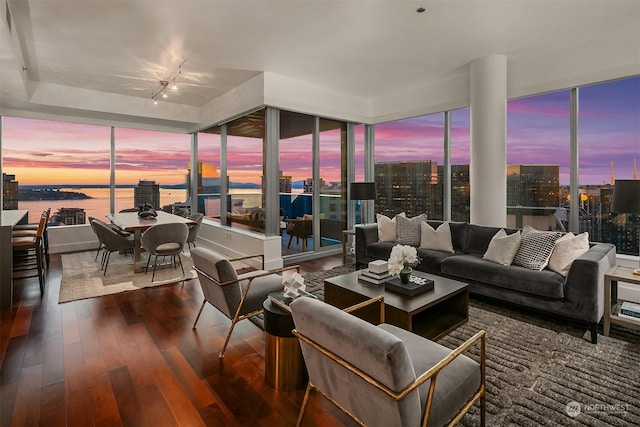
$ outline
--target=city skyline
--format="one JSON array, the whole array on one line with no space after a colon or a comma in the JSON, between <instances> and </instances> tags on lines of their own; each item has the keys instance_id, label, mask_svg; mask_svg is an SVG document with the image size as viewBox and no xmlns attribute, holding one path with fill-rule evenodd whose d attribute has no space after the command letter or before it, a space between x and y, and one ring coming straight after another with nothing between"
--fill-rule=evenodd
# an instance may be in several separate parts
<instances>
[{"instance_id":1,"label":"city skyline","mask_svg":"<svg viewBox=\"0 0 640 427\"><path fill-rule=\"evenodd\" d=\"M22 185L69 184L104 184L109 182L110 127L10 117L4 116L3 121L3 172L17 175ZM617 179L632 179L634 158L640 158L640 77L627 79L580 88L579 136L579 167L580 185L601 185L610 181L612 161ZM568 185L569 163L569 90L508 100L507 135L507 164L560 164L560 184ZM123 128L116 128L116 184L130 184L146 179L152 179L162 185L174 185L182 182L190 159L190 135ZM430 160L442 164L443 113L379 124L375 128L375 161ZM236 142L242 144L242 149L229 147L229 175L234 182L259 183L262 169L262 140L234 137ZM282 140L287 147L280 159L280 169L295 181L308 178L310 174L310 137L299 137L300 141ZM452 164L463 164L469 160L469 108L452 112ZM325 163L334 167L322 167L322 178L329 182L340 182L339 151L334 148L323 150L323 146L339 147L339 133L321 133L321 153ZM210 135L199 134L199 157L205 161L219 161L219 144L207 142ZM362 158L362 143L356 146L356 158ZM361 125L356 138L362 138Z\"/></svg>"}]
</instances>

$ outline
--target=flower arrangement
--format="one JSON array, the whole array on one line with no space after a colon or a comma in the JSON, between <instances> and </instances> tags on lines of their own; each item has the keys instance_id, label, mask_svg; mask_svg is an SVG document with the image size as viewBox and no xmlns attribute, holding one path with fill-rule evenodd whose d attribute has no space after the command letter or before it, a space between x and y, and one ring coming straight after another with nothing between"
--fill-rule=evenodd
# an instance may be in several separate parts
<instances>
[{"instance_id":1,"label":"flower arrangement","mask_svg":"<svg viewBox=\"0 0 640 427\"><path fill-rule=\"evenodd\" d=\"M411 271L412 267L416 266L420 260L417 255L417 251L415 247L408 245L397 245L392 248L390 257L388 261L389 273L392 275L397 275L401 272L407 273Z\"/></svg>"}]
</instances>

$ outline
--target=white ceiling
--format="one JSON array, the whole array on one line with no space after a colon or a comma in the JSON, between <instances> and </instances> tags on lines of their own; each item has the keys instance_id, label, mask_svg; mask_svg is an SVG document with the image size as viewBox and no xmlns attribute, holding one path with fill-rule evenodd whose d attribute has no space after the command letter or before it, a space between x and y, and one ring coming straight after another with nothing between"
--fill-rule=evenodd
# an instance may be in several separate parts
<instances>
[{"instance_id":1,"label":"white ceiling","mask_svg":"<svg viewBox=\"0 0 640 427\"><path fill-rule=\"evenodd\" d=\"M505 54L511 61L523 56L532 57L624 33L637 35L640 24L640 0L549 0L295 1L129 0L7 0L13 19L11 37L6 22L0 23L0 97L0 111L73 112L75 100L89 93L96 100L116 94L132 99L149 100L160 80L169 78L183 60L182 73L178 78L179 90L166 100L195 112L207 103L261 73L272 73L365 99L376 99L429 82L468 72L468 64L473 60L493 54ZM45 88L63 88L68 100L40 102L47 97ZM154 119L167 122L184 119L168 115ZM90 115L100 119L100 107L95 107ZM104 108L105 117L118 113ZM422 5L427 11L420 14L415 11ZM139 114L150 120L154 114ZM119 117L134 122L135 117Z\"/></svg>"}]
</instances>

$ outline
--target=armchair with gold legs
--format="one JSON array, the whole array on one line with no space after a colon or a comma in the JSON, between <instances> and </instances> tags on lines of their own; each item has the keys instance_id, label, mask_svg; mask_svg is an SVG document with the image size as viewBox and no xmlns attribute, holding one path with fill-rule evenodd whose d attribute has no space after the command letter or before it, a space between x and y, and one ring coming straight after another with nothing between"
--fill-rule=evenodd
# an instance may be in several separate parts
<instances>
[{"instance_id":1,"label":"armchair with gold legs","mask_svg":"<svg viewBox=\"0 0 640 427\"><path fill-rule=\"evenodd\" d=\"M220 254L203 247L197 247L191 250L194 267L197 273L204 295L203 301L193 325L193 329L195 329L205 304L210 303L232 321L219 357L223 358L232 332L236 323L262 313L263 309L263 304L269 293L279 291L283 289L281 273L288 270L294 270L299 271L299 265L294 265L269 271L257 270L239 275L231 262L256 258L261 258L264 267L264 255L251 255L232 259L228 259Z\"/></svg>"},{"instance_id":2,"label":"armchair with gold legs","mask_svg":"<svg viewBox=\"0 0 640 427\"><path fill-rule=\"evenodd\" d=\"M485 331L480 331L453 351L406 330L384 323L376 326L323 302L310 298L298 298L290 306L296 328L293 332L299 339L308 373L309 381L296 425L301 425L312 389L325 397L359 424L365 426L454 426L479 400L480 424L485 425ZM479 343L478 362L463 354L475 347ZM371 301L384 304L383 297Z\"/></svg>"}]
</instances>

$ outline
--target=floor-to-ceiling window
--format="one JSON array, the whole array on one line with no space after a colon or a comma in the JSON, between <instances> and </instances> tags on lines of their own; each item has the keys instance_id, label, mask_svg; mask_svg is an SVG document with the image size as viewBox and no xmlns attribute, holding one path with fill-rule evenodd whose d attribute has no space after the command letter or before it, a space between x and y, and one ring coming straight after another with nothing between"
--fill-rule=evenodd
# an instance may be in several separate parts
<instances>
[{"instance_id":1,"label":"floor-to-ceiling window","mask_svg":"<svg viewBox=\"0 0 640 427\"><path fill-rule=\"evenodd\" d=\"M443 124L443 113L438 113L419 117L379 124L375 126L375 158L374 173L378 196L376 200L376 211L391 214L403 212L410 216L426 213L429 219L443 219L442 193L443 187L438 178L438 166L444 163Z\"/></svg>"},{"instance_id":2,"label":"floor-to-ceiling window","mask_svg":"<svg viewBox=\"0 0 640 427\"><path fill-rule=\"evenodd\" d=\"M279 165L280 163L279 194L280 212L282 219L282 251L283 255L289 255L312 249L312 237L307 238L307 234L311 234L311 221L305 224L304 219L305 215L312 215L313 211L312 177L313 173L312 155L314 116L286 111L280 111Z\"/></svg>"},{"instance_id":3,"label":"floor-to-ceiling window","mask_svg":"<svg viewBox=\"0 0 640 427\"><path fill-rule=\"evenodd\" d=\"M220 182L220 134L202 132L198 134L198 154L197 152L198 163L197 168L190 168L190 174L197 172L198 211L204 214L207 219L220 220Z\"/></svg>"},{"instance_id":4,"label":"floor-to-ceiling window","mask_svg":"<svg viewBox=\"0 0 640 427\"><path fill-rule=\"evenodd\" d=\"M51 223L55 225L74 225L87 223L87 217L92 216L103 218L109 212L110 204L109 182L110 172L110 127L54 121L11 117L3 116L2 143L3 179L15 182L10 187L19 193L9 198L5 193L4 209L29 209L29 220L36 223L43 210L51 208Z\"/></svg>"},{"instance_id":5,"label":"floor-to-ceiling window","mask_svg":"<svg viewBox=\"0 0 640 427\"><path fill-rule=\"evenodd\" d=\"M115 128L115 167L116 187L115 210L133 209L142 204L149 204L155 209L160 209L170 212L174 212L190 208L187 199L186 181L190 160L190 135L174 133L124 128Z\"/></svg>"},{"instance_id":6,"label":"floor-to-ceiling window","mask_svg":"<svg viewBox=\"0 0 640 427\"><path fill-rule=\"evenodd\" d=\"M507 225L513 227L522 227L529 225L537 229L546 230L567 229L570 161L570 109L569 90L550 93L509 100L507 106Z\"/></svg>"},{"instance_id":7,"label":"floor-to-ceiling window","mask_svg":"<svg viewBox=\"0 0 640 427\"><path fill-rule=\"evenodd\" d=\"M640 159L640 77L626 79L592 85L579 88L579 189L581 197L580 202L580 231L588 231L591 240L616 244L617 253L638 255L638 224L640 217L638 213L619 213L610 211L615 180L638 180L637 163Z\"/></svg>"},{"instance_id":8,"label":"floor-to-ceiling window","mask_svg":"<svg viewBox=\"0 0 640 427\"><path fill-rule=\"evenodd\" d=\"M455 221L470 222L470 181L469 177L470 157L470 112L469 108L455 110L450 112L451 128L450 136L451 142L451 220Z\"/></svg>"},{"instance_id":9,"label":"floor-to-ceiling window","mask_svg":"<svg viewBox=\"0 0 640 427\"><path fill-rule=\"evenodd\" d=\"M228 186L227 200L228 206L227 220L229 225L264 233L265 227L265 206L267 201L263 200L264 174L264 161L263 157L265 132L265 110L261 109L232 121L227 124L227 164Z\"/></svg>"},{"instance_id":10,"label":"floor-to-ceiling window","mask_svg":"<svg viewBox=\"0 0 640 427\"><path fill-rule=\"evenodd\" d=\"M319 208L320 216L320 246L326 246L341 243L342 239L342 230L346 229L346 185L347 179L346 154L346 143L347 127L345 122L320 118L320 126L319 141L320 145L319 149L320 155L319 160L320 180L317 184L320 204Z\"/></svg>"}]
</instances>

